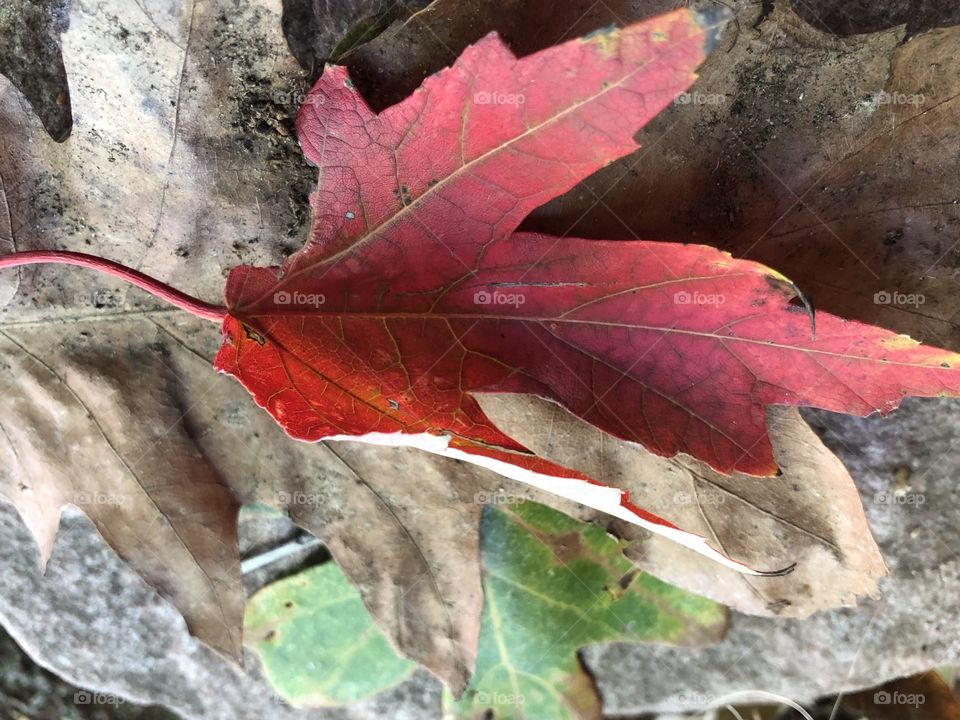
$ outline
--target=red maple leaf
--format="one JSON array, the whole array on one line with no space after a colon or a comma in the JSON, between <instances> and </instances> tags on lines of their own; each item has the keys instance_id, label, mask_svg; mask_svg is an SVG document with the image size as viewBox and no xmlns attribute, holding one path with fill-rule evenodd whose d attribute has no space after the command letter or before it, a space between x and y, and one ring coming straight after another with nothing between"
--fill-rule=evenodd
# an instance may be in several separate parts
<instances>
[{"instance_id":1,"label":"red maple leaf","mask_svg":"<svg viewBox=\"0 0 960 720\"><path fill-rule=\"evenodd\" d=\"M503 433L485 416L474 396L482 392L533 393L554 401L610 434L642 444L659 455L690 454L720 471L770 475L777 469L765 425L765 407L774 404L813 406L862 416L895 408L904 396L956 395L960 389L960 356L866 325L818 314L798 303L794 285L769 268L701 246L635 241L598 241L515 232L525 215L611 161L635 150L634 133L690 85L716 30L702 15L682 10L619 30L608 30L517 60L494 34L467 49L453 66L429 78L410 98L378 115L372 113L341 67L328 67L310 93L297 120L304 153L321 171L308 244L279 268L237 267L225 287L227 310L201 303L111 261L70 253L22 253L0 259L0 268L36 262L64 262L106 269L201 316L223 322L224 342L214 366L236 377L291 436L302 440L343 439L417 447L479 464L671 537L734 568L752 572L694 536L631 504L626 494L535 455Z\"/></svg>"},{"instance_id":2,"label":"red maple leaf","mask_svg":"<svg viewBox=\"0 0 960 720\"><path fill-rule=\"evenodd\" d=\"M529 392L554 400L605 431L668 456L684 451L720 470L766 475L777 471L765 425L764 406L772 404L809 405L862 415L892 409L903 396L955 391L960 382L949 353L930 350L878 329L820 315L815 339L806 309L789 304L794 287L773 270L702 247L639 242L606 242L514 232L524 216L607 163L636 149L633 134L691 84L712 34L696 13L679 11L650 21L576 40L518 61L493 33L466 50L453 66L428 79L410 98L378 115L370 110L342 67L328 67L302 107L297 123L303 151L320 172L308 245L279 268L237 267L225 290L230 314L216 368L235 376L293 437L310 441L334 438L414 446L474 462L653 529L712 554L705 544L632 505L620 492L591 484L588 478L532 455L489 422L472 395L479 392Z\"/></svg>"}]
</instances>

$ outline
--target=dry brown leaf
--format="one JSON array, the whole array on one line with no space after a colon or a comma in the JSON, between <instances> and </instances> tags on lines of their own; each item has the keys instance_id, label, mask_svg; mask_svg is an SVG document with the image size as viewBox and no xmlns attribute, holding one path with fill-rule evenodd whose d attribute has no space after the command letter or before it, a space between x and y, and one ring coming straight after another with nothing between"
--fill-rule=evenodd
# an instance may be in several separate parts
<instances>
[{"instance_id":1,"label":"dry brown leaf","mask_svg":"<svg viewBox=\"0 0 960 720\"><path fill-rule=\"evenodd\" d=\"M619 521L612 521L591 510L578 516L609 524L617 535L634 541L626 552L643 569L671 583L752 614L806 617L816 610L854 604L859 596L877 594L877 580L886 574L885 565L867 524L856 486L841 462L825 447L794 408L772 407L768 412L767 423L782 476L762 478L736 473L728 477L689 457L664 458L649 453L642 446L607 436L557 405L539 398L505 395L480 395L483 412L534 452L588 474L599 481L630 491L631 497L664 518L711 540L727 554L767 570L797 564L793 573L782 577L756 578L719 568L688 550Z\"/></svg>"},{"instance_id":2,"label":"dry brown leaf","mask_svg":"<svg viewBox=\"0 0 960 720\"><path fill-rule=\"evenodd\" d=\"M192 634L239 660L242 646L243 599L236 534L238 506L211 466L192 442L181 423L181 410L170 401L170 386L174 381L169 371L146 346L128 352L124 362L117 362L81 335L65 340L56 333L0 332L0 366L6 385L0 407L1 495L13 503L38 542L43 566L53 549L62 507L71 503L85 512L110 545L184 614Z\"/></svg>"}]
</instances>

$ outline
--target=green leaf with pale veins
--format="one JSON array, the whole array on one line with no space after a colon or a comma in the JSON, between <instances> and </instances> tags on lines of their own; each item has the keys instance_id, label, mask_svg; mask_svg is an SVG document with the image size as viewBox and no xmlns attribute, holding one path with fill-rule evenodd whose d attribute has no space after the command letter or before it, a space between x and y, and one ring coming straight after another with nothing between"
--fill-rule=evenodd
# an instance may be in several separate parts
<instances>
[{"instance_id":1,"label":"green leaf with pale veins","mask_svg":"<svg viewBox=\"0 0 960 720\"><path fill-rule=\"evenodd\" d=\"M600 700L594 684L576 656L579 648L593 643L637 641L689 645L717 642L725 632L727 619L725 607L673 587L635 570L622 554L623 544L596 525L582 523L542 505L530 503L485 508L481 526L483 569L484 607L475 676L460 701L445 693L446 717L506 720L583 720L601 717Z\"/></svg>"},{"instance_id":2,"label":"green leaf with pale veins","mask_svg":"<svg viewBox=\"0 0 960 720\"><path fill-rule=\"evenodd\" d=\"M598 525L583 523L538 503L526 502L513 505L484 508L481 527L484 605L476 671L466 692L458 702L445 690L445 718L515 720L592 720L601 717L600 700L592 680L577 658L579 648L597 642L654 642L688 646L719 641L726 630L727 610L721 605L673 587L634 569L622 553L624 545ZM401 682L416 666L398 655L372 622L358 595L335 564L327 563L273 584L257 593L246 606L245 641L259 655L270 683L287 701L300 706L336 705L358 700Z\"/></svg>"},{"instance_id":3,"label":"green leaf with pale veins","mask_svg":"<svg viewBox=\"0 0 960 720\"><path fill-rule=\"evenodd\" d=\"M255 594L248 602L245 617L245 643L259 656L268 680L280 696L294 706L323 706L338 705L361 700L402 681L416 668L416 664L398 655L373 622L359 595L335 563L329 562L271 584Z\"/></svg>"}]
</instances>

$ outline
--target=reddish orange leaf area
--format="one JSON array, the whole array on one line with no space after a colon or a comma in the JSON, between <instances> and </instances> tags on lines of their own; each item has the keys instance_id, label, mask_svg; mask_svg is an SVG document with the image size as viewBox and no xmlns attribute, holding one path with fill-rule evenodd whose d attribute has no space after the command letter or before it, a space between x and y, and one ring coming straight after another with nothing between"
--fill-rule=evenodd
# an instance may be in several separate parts
<instances>
[{"instance_id":1,"label":"reddish orange leaf area","mask_svg":"<svg viewBox=\"0 0 960 720\"><path fill-rule=\"evenodd\" d=\"M224 325L228 343L217 359L217 367L238 377L295 437L307 440L373 432L440 432L512 450L523 450L488 422L468 391L497 387L523 369L461 343L467 325L490 318L497 324L512 293L490 287L490 304L483 304L487 285L480 272L504 273L521 282L538 257L498 249L494 265L485 271L493 244L505 242L528 212L571 187L604 164L635 149L633 134L691 84L709 38L693 12L681 11L656 20L579 39L517 61L494 33L467 49L453 66L430 78L408 100L375 116L354 88L342 67L328 67L309 95L298 117L299 136L308 159L320 168L319 188L312 198L314 221L309 243L278 270L243 266L232 271L225 294L233 318Z\"/></svg>"},{"instance_id":2,"label":"reddish orange leaf area","mask_svg":"<svg viewBox=\"0 0 960 720\"><path fill-rule=\"evenodd\" d=\"M466 50L453 66L431 77L408 99L378 115L369 109L341 67L328 67L309 95L297 120L303 152L320 170L311 237L281 268L238 267L229 275L224 345L216 359L217 369L235 376L293 437L311 441L334 437L423 446L433 437L446 439L448 450L553 478L590 479L532 455L488 421L472 395L481 392L533 393L555 401L608 433L641 443L659 455L691 454L721 471L768 475L777 472L763 414L769 404L810 405L858 415L889 411L906 395L955 394L960 387L959 357L874 328L818 313L814 337L809 310L797 303L793 286L775 271L706 247L635 241L598 241L515 232L525 215L614 159L635 150L634 133L690 85L713 32L695 12L681 10L650 21L580 39L519 60L492 34ZM617 497L631 518L671 527Z\"/></svg>"}]
</instances>

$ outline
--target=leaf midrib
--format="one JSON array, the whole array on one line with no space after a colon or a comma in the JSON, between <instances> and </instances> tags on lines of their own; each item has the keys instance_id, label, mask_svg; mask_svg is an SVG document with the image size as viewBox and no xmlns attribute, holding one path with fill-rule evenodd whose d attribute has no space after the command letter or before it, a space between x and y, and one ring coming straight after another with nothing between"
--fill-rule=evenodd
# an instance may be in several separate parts
<instances>
[{"instance_id":1,"label":"leaf midrib","mask_svg":"<svg viewBox=\"0 0 960 720\"><path fill-rule=\"evenodd\" d=\"M683 335L711 339L723 344L729 341L757 345L779 350L832 357L840 359L933 370L954 370L954 367L946 368L930 365L850 354L815 348L805 348L765 339L750 338L733 335L723 335L712 332L689 330L681 328L596 320L571 319L558 316L530 316L488 315L472 313L400 313L336 312L327 313L311 311L298 312L282 311L280 312L258 313L250 318L285 318L289 317L306 318L332 317L385 320L404 319L423 321L428 320L448 321L459 320L535 323L543 325L558 324L593 326ZM736 318L736 323L764 316L759 313L755 315ZM950 353L957 356L956 360L960 363L960 355ZM918 342L917 348L922 347Z\"/></svg>"}]
</instances>

